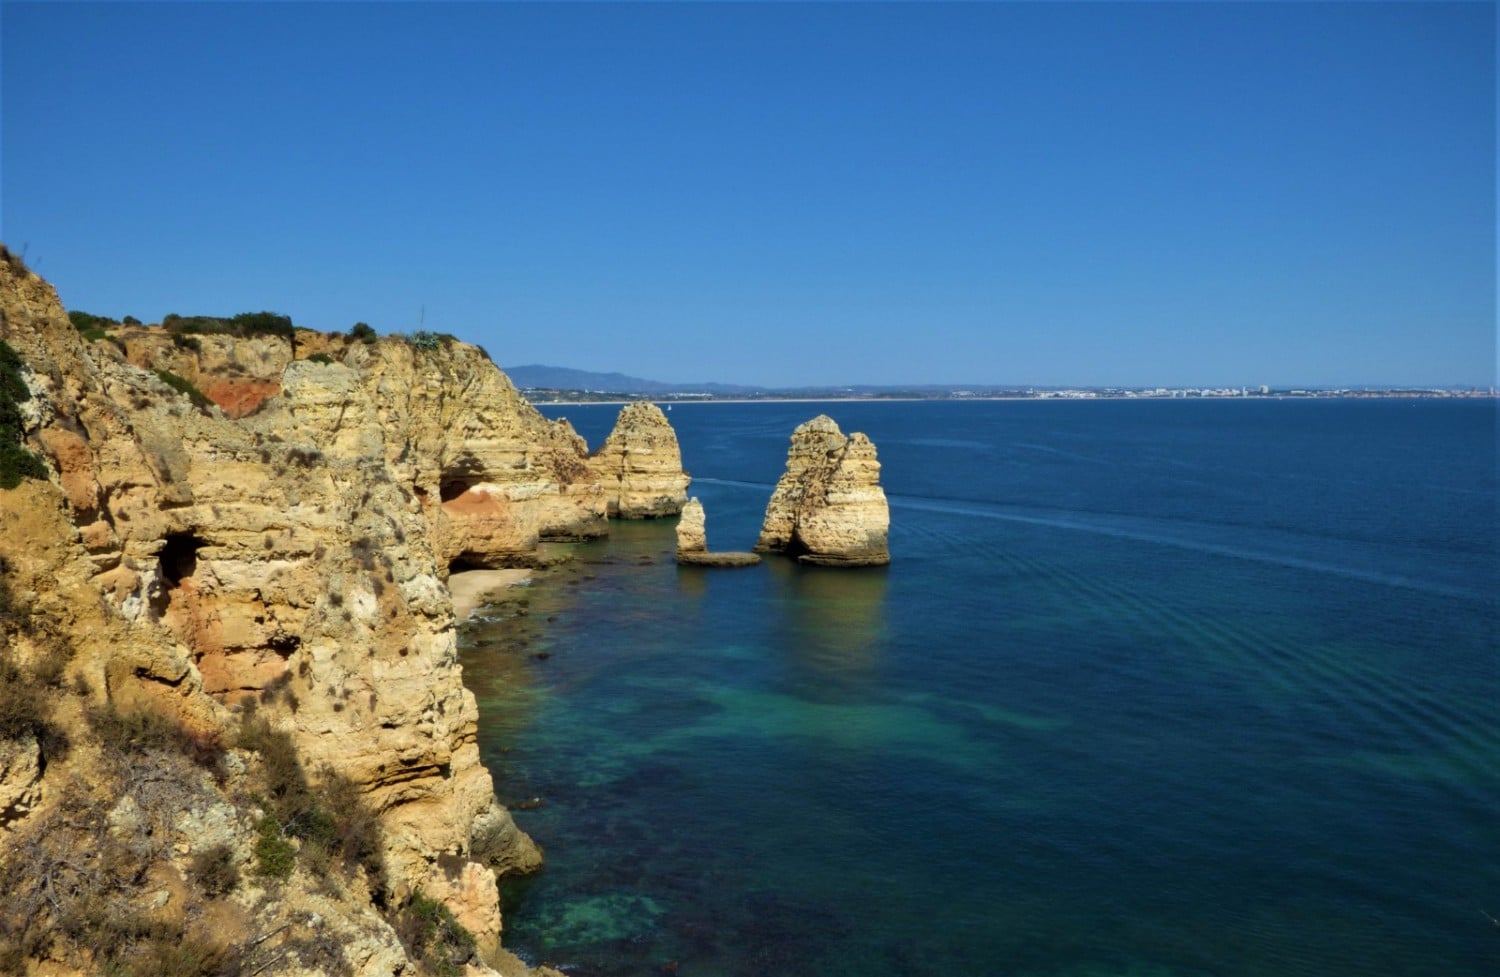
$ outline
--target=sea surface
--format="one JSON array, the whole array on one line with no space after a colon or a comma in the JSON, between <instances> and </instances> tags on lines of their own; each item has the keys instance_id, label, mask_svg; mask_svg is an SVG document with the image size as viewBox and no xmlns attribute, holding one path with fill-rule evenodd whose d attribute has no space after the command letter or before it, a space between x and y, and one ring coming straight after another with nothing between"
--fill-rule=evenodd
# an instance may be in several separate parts
<instances>
[{"instance_id":1,"label":"sea surface","mask_svg":"<svg viewBox=\"0 0 1500 977\"><path fill-rule=\"evenodd\" d=\"M1492 400L678 404L670 414L705 512L711 549L749 549L795 425L823 411L877 443L891 509L891 567L868 570L809 569L777 558L747 570L677 568L672 521L615 524L609 541L569 546L573 562L545 572L464 631L464 678L479 698L481 749L503 799L547 852L544 872L504 890L507 946L576 975L1176 977L1458 977L1500 974L1500 862L1500 593L1496 406ZM553 407L597 447L618 407Z\"/></svg>"}]
</instances>

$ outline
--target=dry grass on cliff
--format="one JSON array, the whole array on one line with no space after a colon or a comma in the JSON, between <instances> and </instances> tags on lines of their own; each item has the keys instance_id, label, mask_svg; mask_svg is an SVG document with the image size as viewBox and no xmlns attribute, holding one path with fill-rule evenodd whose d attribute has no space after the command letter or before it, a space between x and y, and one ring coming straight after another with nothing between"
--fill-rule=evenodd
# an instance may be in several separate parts
<instances>
[{"instance_id":1,"label":"dry grass on cliff","mask_svg":"<svg viewBox=\"0 0 1500 977\"><path fill-rule=\"evenodd\" d=\"M380 908L422 974L456 975L474 955L474 939L442 906L414 892L402 905L387 905L378 821L354 784L328 771L309 779L287 734L276 729L253 706L242 712L233 750L219 737L191 734L164 716L86 703L86 690L65 682L63 664L24 665L15 661L15 620L0 628L0 740L33 737L42 744L48 797L45 806L11 824L0 857L0 973L26 973L29 965L49 960L76 970L120 977L220 977L295 973L349 975L352 971L339 938L278 908L289 884L319 890L331 899ZM267 851L279 852L284 861L267 860Z\"/></svg>"},{"instance_id":2,"label":"dry grass on cliff","mask_svg":"<svg viewBox=\"0 0 1500 977\"><path fill-rule=\"evenodd\" d=\"M122 977L233 977L244 974L301 972L337 975L351 972L337 939L277 919L278 879L252 879L255 789L270 795L261 823L275 825L279 837L299 839L287 849L310 878L332 878L342 890L379 874L376 825L348 784L322 783L316 795L303 775L289 739L252 718L244 752L232 756L219 736L191 733L163 715L88 702L88 688L65 680L69 650L49 638L47 623L14 604L0 572L0 737L11 750L36 754L42 804L0 812L6 823L0 842L0 973L20 974L39 961L53 961L71 969ZM283 834L277 815L290 825Z\"/></svg>"},{"instance_id":3,"label":"dry grass on cliff","mask_svg":"<svg viewBox=\"0 0 1500 977\"><path fill-rule=\"evenodd\" d=\"M108 728L130 730L123 742L92 741L86 745L98 751L95 761L48 780L55 795L42 813L28 819L16 829L0 867L0 888L8 897L0 907L0 972L21 973L24 960L53 959L87 966L92 972L180 977L232 976L238 972L233 951L201 924L202 904L217 895L175 874L173 844L184 822L224 803L212 777L149 722L115 719ZM151 896L155 892L168 894L159 904Z\"/></svg>"},{"instance_id":4,"label":"dry grass on cliff","mask_svg":"<svg viewBox=\"0 0 1500 977\"><path fill-rule=\"evenodd\" d=\"M125 977L230 977L259 973L350 974L341 946L326 934L298 932L285 921L273 926L282 879L254 872L255 802L243 790L223 784L230 756L219 743L190 735L166 719L149 713L122 713L107 707L89 709L76 746L94 757L49 780L53 794L44 810L17 825L0 860L0 968L0 973L24 973L26 961L55 960L86 972ZM343 889L355 884L328 852L373 852L341 837L342 825L309 799L313 793L276 735L262 730L256 734L271 758L259 775L232 779L273 792L259 826L272 826L280 839L299 838L300 847L288 843L288 856L312 878L336 879ZM56 689L42 695L44 709L56 709L50 697L70 694ZM282 831L278 811L298 834Z\"/></svg>"}]
</instances>

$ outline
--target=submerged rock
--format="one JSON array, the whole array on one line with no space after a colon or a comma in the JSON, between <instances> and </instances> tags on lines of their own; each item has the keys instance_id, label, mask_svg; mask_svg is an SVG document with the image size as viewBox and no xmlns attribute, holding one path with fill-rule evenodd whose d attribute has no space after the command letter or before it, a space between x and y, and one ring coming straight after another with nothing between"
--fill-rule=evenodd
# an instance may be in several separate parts
<instances>
[{"instance_id":1,"label":"submerged rock","mask_svg":"<svg viewBox=\"0 0 1500 977\"><path fill-rule=\"evenodd\" d=\"M683 470L680 449L676 435L664 413L652 403L642 401L628 404L621 410L614 428L602 446L588 461L588 466L603 486L608 516L612 518L635 519L657 518L674 515L682 511L690 478Z\"/></svg>"},{"instance_id":2,"label":"submerged rock","mask_svg":"<svg viewBox=\"0 0 1500 977\"><path fill-rule=\"evenodd\" d=\"M797 427L791 437L786 470L779 481L768 504L756 551L782 553L806 563L830 566L872 566L890 563L888 544L889 508L879 481L879 465L874 444L862 432L845 437L831 417L821 415Z\"/></svg>"}]
</instances>

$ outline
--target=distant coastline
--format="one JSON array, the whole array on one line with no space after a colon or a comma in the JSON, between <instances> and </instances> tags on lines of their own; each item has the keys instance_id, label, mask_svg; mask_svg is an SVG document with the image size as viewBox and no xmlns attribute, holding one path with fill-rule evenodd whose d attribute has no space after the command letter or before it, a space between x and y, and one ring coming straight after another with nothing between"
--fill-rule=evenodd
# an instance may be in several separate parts
<instances>
[{"instance_id":1,"label":"distant coastline","mask_svg":"<svg viewBox=\"0 0 1500 977\"><path fill-rule=\"evenodd\" d=\"M1496 386L1464 384L1430 385L1405 384L1322 386L1306 385L1200 386L981 384L835 384L774 387L704 381L666 382L625 375L534 364L501 368L530 401L537 404L596 403L622 404L638 399L664 403L718 402L725 403L862 401L944 401L1154 399L1496 398Z\"/></svg>"},{"instance_id":2,"label":"distant coastline","mask_svg":"<svg viewBox=\"0 0 1500 977\"><path fill-rule=\"evenodd\" d=\"M1267 391L1232 392L1194 388L1166 389L1076 388L980 393L966 391L877 393L814 392L717 395L686 393L653 393L521 387L521 393L534 405L597 404L615 406L645 399L659 404L725 403L921 402L926 401L966 402L1019 401L1164 400L1455 399L1495 399L1500 396L1495 388L1402 388L1274 389Z\"/></svg>"}]
</instances>

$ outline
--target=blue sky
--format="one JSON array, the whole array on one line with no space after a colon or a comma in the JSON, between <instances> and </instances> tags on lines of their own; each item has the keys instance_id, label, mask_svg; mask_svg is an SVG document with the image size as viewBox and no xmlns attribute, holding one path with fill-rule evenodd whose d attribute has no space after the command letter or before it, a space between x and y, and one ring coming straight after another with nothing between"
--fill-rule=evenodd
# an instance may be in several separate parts
<instances>
[{"instance_id":1,"label":"blue sky","mask_svg":"<svg viewBox=\"0 0 1500 977\"><path fill-rule=\"evenodd\" d=\"M501 364L545 363L673 380L756 383L1493 384L1496 370L1496 7L1489 3L298 4L3 4L0 8L0 237L56 285L69 308L153 320L165 315L273 309L315 328L435 329L484 345Z\"/></svg>"}]
</instances>

